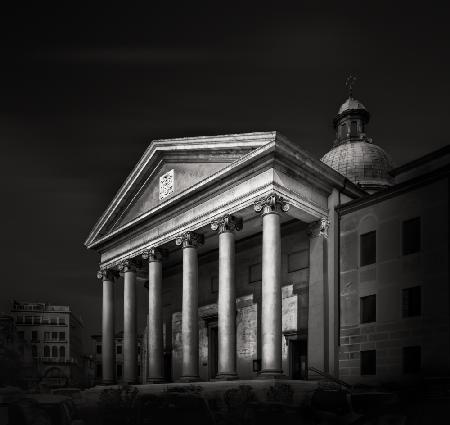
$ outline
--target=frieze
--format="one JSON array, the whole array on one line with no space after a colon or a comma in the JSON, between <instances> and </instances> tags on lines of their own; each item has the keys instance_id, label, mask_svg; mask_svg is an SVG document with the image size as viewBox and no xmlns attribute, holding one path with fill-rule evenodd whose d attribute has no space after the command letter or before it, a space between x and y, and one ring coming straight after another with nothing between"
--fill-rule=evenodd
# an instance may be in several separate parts
<instances>
[{"instance_id":1,"label":"frieze","mask_svg":"<svg viewBox=\"0 0 450 425\"><path fill-rule=\"evenodd\" d=\"M231 200L221 203L217 206L216 211L231 210L239 210L256 203L250 199L258 194L262 194L266 190L270 188L273 189L273 183L269 183L258 187L253 190L242 195L238 196ZM187 220L179 225L177 230L170 230L159 234L157 239L152 240L151 243L160 245L167 242L185 229L194 226L198 228L203 226L208 223L209 218L212 214L211 210L196 216L195 220ZM282 188L283 191L288 191L294 197L294 202L303 201L303 208L307 207L311 214L316 215L322 214L325 212L319 205L304 197L295 191L287 188ZM121 257L105 261L104 265L109 267L117 265L125 258L131 256L139 256L148 248L138 247L124 251ZM150 239L147 243L149 245Z\"/></svg>"}]
</instances>

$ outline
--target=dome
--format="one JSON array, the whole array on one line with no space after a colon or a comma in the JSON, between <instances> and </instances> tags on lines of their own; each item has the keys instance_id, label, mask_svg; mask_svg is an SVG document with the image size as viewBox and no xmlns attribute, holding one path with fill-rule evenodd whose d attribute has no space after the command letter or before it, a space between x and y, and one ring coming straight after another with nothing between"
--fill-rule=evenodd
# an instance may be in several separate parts
<instances>
[{"instance_id":1,"label":"dome","mask_svg":"<svg viewBox=\"0 0 450 425\"><path fill-rule=\"evenodd\" d=\"M359 101L351 97L349 97L341 106L338 111L338 115L340 115L345 112L351 110L367 110L363 104Z\"/></svg>"},{"instance_id":2,"label":"dome","mask_svg":"<svg viewBox=\"0 0 450 425\"><path fill-rule=\"evenodd\" d=\"M353 182L368 190L373 189L380 189L393 184L393 180L389 173L393 168L393 163L390 157L383 149L376 145L367 141L356 141L337 145L321 158L321 161L349 179Z\"/></svg>"}]
</instances>

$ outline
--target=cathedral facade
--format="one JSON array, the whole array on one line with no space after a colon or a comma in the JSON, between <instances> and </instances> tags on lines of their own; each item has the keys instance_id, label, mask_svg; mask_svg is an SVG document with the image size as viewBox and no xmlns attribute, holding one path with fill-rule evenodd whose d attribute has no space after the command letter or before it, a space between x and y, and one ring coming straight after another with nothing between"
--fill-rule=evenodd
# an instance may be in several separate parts
<instances>
[{"instance_id":1,"label":"cathedral facade","mask_svg":"<svg viewBox=\"0 0 450 425\"><path fill-rule=\"evenodd\" d=\"M331 149L320 161L278 132L253 133L161 140L152 142L88 237L86 246L100 253L99 279L103 281L102 374L105 385L116 382L114 351L114 285L123 285L124 306L123 353L123 381L138 384L137 356L136 285L148 286L148 317L143 348L146 357L141 382L196 381L269 378L316 379L331 375L350 382L400 381L450 373L449 291L448 284L448 236L449 146L395 169L389 155L365 134L370 115L362 103L350 96L340 108L334 122L336 138Z\"/></svg>"}]
</instances>

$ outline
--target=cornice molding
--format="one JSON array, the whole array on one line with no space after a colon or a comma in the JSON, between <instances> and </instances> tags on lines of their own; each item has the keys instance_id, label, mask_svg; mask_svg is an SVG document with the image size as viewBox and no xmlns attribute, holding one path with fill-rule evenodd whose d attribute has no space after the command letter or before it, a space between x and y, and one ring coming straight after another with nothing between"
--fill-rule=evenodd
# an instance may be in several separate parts
<instances>
[{"instance_id":1,"label":"cornice molding","mask_svg":"<svg viewBox=\"0 0 450 425\"><path fill-rule=\"evenodd\" d=\"M255 133L226 136L218 136L214 138L191 138L175 139L164 141L154 141L134 169L110 205L96 225L85 243L88 248L95 248L109 240L158 214L160 212L176 205L182 201L191 198L194 193L198 193L205 190L210 186L224 180L232 173L236 173L267 155L276 152L278 157L289 163L289 169L303 169L311 175L311 181L319 181L328 188L335 187L353 196L362 196L366 193L338 173L319 161L278 133L274 132L267 133ZM209 177L163 202L156 207L104 236L99 237L100 232L104 228L114 212L125 200L129 193L133 191L138 183L138 176L142 176L148 172L150 165L157 161L161 161L162 156L174 150L175 146L180 150L191 151L197 149L209 150L221 147L246 152L238 159ZM179 141L184 141L184 145L179 146ZM270 161L279 161L273 157Z\"/></svg>"}]
</instances>

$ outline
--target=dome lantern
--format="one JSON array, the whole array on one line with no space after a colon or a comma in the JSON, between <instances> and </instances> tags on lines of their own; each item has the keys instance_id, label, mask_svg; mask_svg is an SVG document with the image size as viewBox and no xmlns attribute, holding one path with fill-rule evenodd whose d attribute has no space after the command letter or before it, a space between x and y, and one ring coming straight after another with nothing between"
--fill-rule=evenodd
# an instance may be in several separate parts
<instances>
[{"instance_id":1,"label":"dome lantern","mask_svg":"<svg viewBox=\"0 0 450 425\"><path fill-rule=\"evenodd\" d=\"M341 106L333 122L336 134L332 149L320 160L366 190L371 193L393 185L393 178L389 173L393 168L393 162L387 153L380 147L374 144L366 134L366 126L370 118L370 114L364 105L353 97L352 89L355 78L350 76L346 83L349 88L349 97Z\"/></svg>"}]
</instances>

